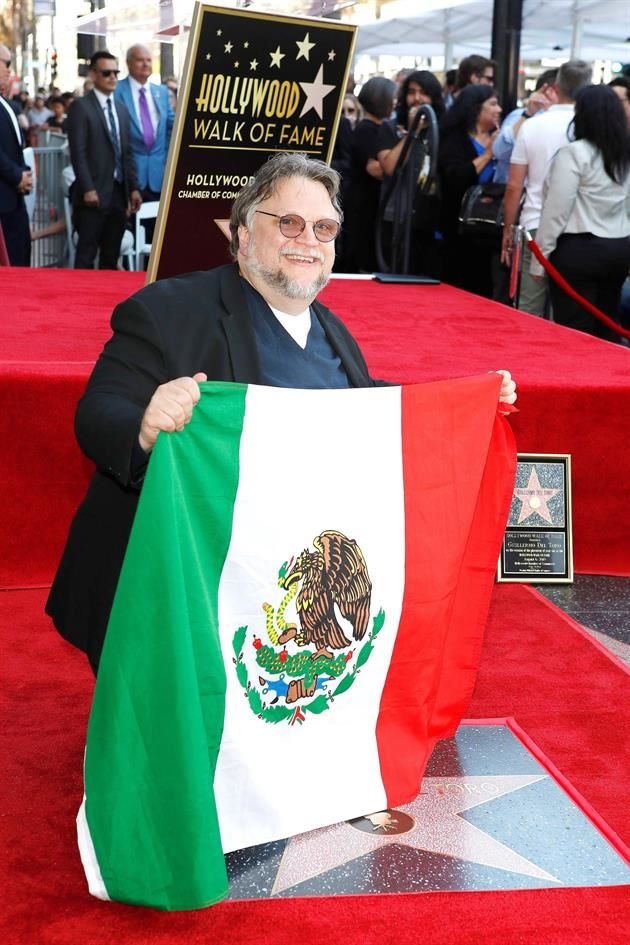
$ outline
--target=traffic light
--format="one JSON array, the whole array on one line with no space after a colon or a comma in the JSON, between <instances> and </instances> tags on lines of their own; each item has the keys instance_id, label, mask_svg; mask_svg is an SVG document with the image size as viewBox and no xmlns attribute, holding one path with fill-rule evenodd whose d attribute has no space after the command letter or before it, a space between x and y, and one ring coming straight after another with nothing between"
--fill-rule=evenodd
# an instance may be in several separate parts
<instances>
[{"instance_id":1,"label":"traffic light","mask_svg":"<svg viewBox=\"0 0 630 945\"><path fill-rule=\"evenodd\" d=\"M50 55L51 82L53 85L55 82L57 77L58 63L58 55L57 51L53 49Z\"/></svg>"}]
</instances>

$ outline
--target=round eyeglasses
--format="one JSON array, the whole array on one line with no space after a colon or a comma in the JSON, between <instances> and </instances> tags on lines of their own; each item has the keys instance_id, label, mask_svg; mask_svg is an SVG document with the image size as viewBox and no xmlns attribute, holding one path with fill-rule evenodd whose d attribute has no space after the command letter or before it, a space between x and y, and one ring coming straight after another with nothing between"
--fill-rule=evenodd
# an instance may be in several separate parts
<instances>
[{"instance_id":1,"label":"round eyeglasses","mask_svg":"<svg viewBox=\"0 0 630 945\"><path fill-rule=\"evenodd\" d=\"M325 243L333 241L338 234L340 227L339 222L331 219L321 219L316 221L306 221L300 216L296 214L288 214L282 215L265 211L257 210L254 212L277 218L279 221L279 228L282 235L288 238L296 238L304 231L307 222L311 223L314 235L317 240Z\"/></svg>"}]
</instances>

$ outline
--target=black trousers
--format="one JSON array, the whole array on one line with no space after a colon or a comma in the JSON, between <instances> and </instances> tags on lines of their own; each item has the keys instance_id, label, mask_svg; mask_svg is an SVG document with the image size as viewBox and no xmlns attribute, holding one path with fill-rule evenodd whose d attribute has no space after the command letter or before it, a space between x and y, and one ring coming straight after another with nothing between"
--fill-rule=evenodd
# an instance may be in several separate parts
<instances>
[{"instance_id":1,"label":"black trousers","mask_svg":"<svg viewBox=\"0 0 630 945\"><path fill-rule=\"evenodd\" d=\"M121 184L115 182L111 202L108 207L92 207L82 204L74 208L74 224L78 234L75 264L76 269L93 269L98 252L99 256L99 269L117 269L121 243L127 221L124 189Z\"/></svg>"},{"instance_id":2,"label":"black trousers","mask_svg":"<svg viewBox=\"0 0 630 945\"><path fill-rule=\"evenodd\" d=\"M0 213L0 223L1 223L10 263L13 266L30 266L31 256L31 240L29 220L23 198L20 198L18 206L13 210Z\"/></svg>"},{"instance_id":3,"label":"black trousers","mask_svg":"<svg viewBox=\"0 0 630 945\"><path fill-rule=\"evenodd\" d=\"M556 250L550 254L549 260L576 291L611 318L616 321L622 287L630 266L630 240L626 238L602 238L589 233L576 234L565 234L559 237ZM589 333L604 340L619 341L619 336L583 308L550 280L550 290L554 320L560 324Z\"/></svg>"}]
</instances>

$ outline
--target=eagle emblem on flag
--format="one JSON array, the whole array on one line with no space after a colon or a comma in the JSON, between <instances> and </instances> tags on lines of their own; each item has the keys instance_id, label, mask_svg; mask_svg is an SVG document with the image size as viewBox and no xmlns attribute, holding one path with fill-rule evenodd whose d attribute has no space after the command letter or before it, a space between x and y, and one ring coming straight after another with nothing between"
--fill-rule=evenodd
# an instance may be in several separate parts
<instances>
[{"instance_id":1,"label":"eagle emblem on flag","mask_svg":"<svg viewBox=\"0 0 630 945\"><path fill-rule=\"evenodd\" d=\"M337 696L348 690L373 651L374 640L384 624L384 613L381 609L374 618L369 632L372 586L364 556L357 542L336 530L325 530L313 539L314 550L306 549L283 564L278 573L277 586L286 592L277 607L264 602L266 642L255 633L251 640L258 675L253 682L247 665L252 661L243 655L249 627L240 627L233 637L234 661L238 678L253 711L266 722L288 721L291 725L306 721L305 712L316 714L326 711ZM285 615L287 608L294 602L298 622L287 622ZM351 644L366 641L358 651Z\"/></svg>"}]
</instances>

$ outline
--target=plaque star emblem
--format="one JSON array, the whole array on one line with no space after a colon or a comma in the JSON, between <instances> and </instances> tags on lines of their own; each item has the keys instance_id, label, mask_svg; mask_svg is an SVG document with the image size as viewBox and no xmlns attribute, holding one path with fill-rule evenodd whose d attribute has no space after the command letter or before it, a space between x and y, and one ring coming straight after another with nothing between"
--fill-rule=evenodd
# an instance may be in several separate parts
<instances>
[{"instance_id":1,"label":"plaque star emblem","mask_svg":"<svg viewBox=\"0 0 630 945\"><path fill-rule=\"evenodd\" d=\"M211 53L207 53L205 58L206 58L207 61L211 60Z\"/></svg>"},{"instance_id":2,"label":"plaque star emblem","mask_svg":"<svg viewBox=\"0 0 630 945\"><path fill-rule=\"evenodd\" d=\"M217 36L221 36L222 34L222 29L217 29L216 34Z\"/></svg>"},{"instance_id":3,"label":"plaque star emblem","mask_svg":"<svg viewBox=\"0 0 630 945\"><path fill-rule=\"evenodd\" d=\"M281 52L279 45L275 52L270 53L271 59L270 68L274 66L280 68L281 59L285 57L285 54Z\"/></svg>"},{"instance_id":4,"label":"plaque star emblem","mask_svg":"<svg viewBox=\"0 0 630 945\"><path fill-rule=\"evenodd\" d=\"M336 87L332 85L323 84L323 65L321 65L316 76L314 81L310 83L304 82L299 82L300 86L307 96L300 114L300 118L312 109L316 111L321 120L323 117L323 99Z\"/></svg>"},{"instance_id":5,"label":"plaque star emblem","mask_svg":"<svg viewBox=\"0 0 630 945\"><path fill-rule=\"evenodd\" d=\"M309 33L307 33L302 41L296 41L298 48L298 53L296 57L296 60L302 57L309 61L310 50L315 46L315 43L310 42Z\"/></svg>"},{"instance_id":6,"label":"plaque star emblem","mask_svg":"<svg viewBox=\"0 0 630 945\"><path fill-rule=\"evenodd\" d=\"M232 50L233 46L229 40L224 46L224 51L229 54Z\"/></svg>"},{"instance_id":7,"label":"plaque star emblem","mask_svg":"<svg viewBox=\"0 0 630 945\"><path fill-rule=\"evenodd\" d=\"M255 59L250 62L250 68L254 71L257 69L258 63L256 59Z\"/></svg>"},{"instance_id":8,"label":"plaque star emblem","mask_svg":"<svg viewBox=\"0 0 630 945\"><path fill-rule=\"evenodd\" d=\"M453 857L461 860L537 878L550 883L560 883L558 879L528 859L462 817L461 813L545 779L547 775L487 775L423 779L422 793L410 804L401 806L398 810L407 814L414 824L407 833L392 834L387 828L396 822L397 810L371 815L367 818L374 827L368 832L355 829L350 823L344 823L293 837L285 849L271 894L276 894L392 843Z\"/></svg>"},{"instance_id":9,"label":"plaque star emblem","mask_svg":"<svg viewBox=\"0 0 630 945\"><path fill-rule=\"evenodd\" d=\"M514 488L513 495L522 502L517 524L521 523L531 516L537 514L550 524L553 524L552 516L548 506L549 500L559 493L560 489L545 488L541 486L535 465L533 465L526 488Z\"/></svg>"},{"instance_id":10,"label":"plaque star emblem","mask_svg":"<svg viewBox=\"0 0 630 945\"><path fill-rule=\"evenodd\" d=\"M249 46L249 42L247 41L246 40L243 44L243 45L246 50Z\"/></svg>"},{"instance_id":11,"label":"plaque star emblem","mask_svg":"<svg viewBox=\"0 0 630 945\"><path fill-rule=\"evenodd\" d=\"M329 61L333 61L335 59L336 55L335 51L334 50L330 50L328 54L328 59Z\"/></svg>"}]
</instances>

